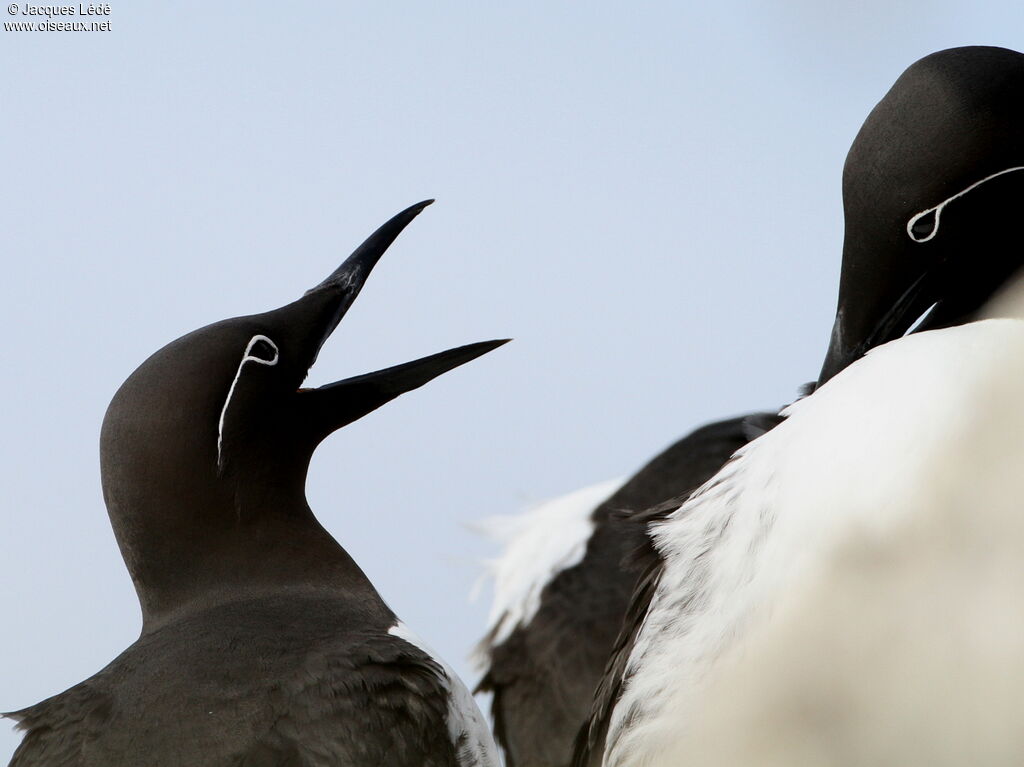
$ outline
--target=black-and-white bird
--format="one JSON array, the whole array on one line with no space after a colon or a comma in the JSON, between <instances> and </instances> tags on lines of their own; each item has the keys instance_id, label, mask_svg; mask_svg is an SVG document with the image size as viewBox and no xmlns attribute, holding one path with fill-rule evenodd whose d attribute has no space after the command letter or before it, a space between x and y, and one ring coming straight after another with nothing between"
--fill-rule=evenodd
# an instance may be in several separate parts
<instances>
[{"instance_id":1,"label":"black-and-white bird","mask_svg":"<svg viewBox=\"0 0 1024 767\"><path fill-rule=\"evenodd\" d=\"M718 664L793 596L811 587L840 543L854 535L885 536L919 510L923 498L931 498L933 456L966 427L979 373L988 374L1003 352L1024 340L1024 321L1009 317L978 319L977 310L1017 272L1023 260L1014 227L1024 196L1024 55L1000 48L970 47L942 51L918 61L902 75L868 117L848 155L842 179L846 226L838 310L829 348L816 391L783 411L784 422L748 445L680 507L649 526L654 556L597 698L591 722L581 734L576 764L612 766L678 764L686 755L686 731L701 705L706 682Z\"/></svg>"},{"instance_id":2,"label":"black-and-white bird","mask_svg":"<svg viewBox=\"0 0 1024 767\"><path fill-rule=\"evenodd\" d=\"M735 451L766 428L765 413L707 424L671 445L626 481L614 480L570 493L517 516L491 518L480 526L507 545L501 558L492 563L495 593L488 633L477 648L485 672L478 689L493 692L492 709L496 736L505 754L507 767L557 767L571 764L575 736L588 717L592 701L637 583L638 573L627 560L647 542L642 512L672 499L681 499L714 474Z\"/></svg>"},{"instance_id":3,"label":"black-and-white bird","mask_svg":"<svg viewBox=\"0 0 1024 767\"><path fill-rule=\"evenodd\" d=\"M64 692L11 715L26 732L11 767L146 765L150 767L311 767L324 765L498 766L496 749L480 712L462 682L398 620L351 557L316 520L305 499L305 477L314 448L329 434L402 394L503 344L504 340L474 344L314 389L300 388L321 347L355 299L376 261L404 228L429 202L414 205L385 223L329 277L298 300L270 312L220 321L183 336L152 355L123 383L106 412L101 439L102 489L115 534L141 603L144 625L139 639L99 673Z\"/></svg>"}]
</instances>

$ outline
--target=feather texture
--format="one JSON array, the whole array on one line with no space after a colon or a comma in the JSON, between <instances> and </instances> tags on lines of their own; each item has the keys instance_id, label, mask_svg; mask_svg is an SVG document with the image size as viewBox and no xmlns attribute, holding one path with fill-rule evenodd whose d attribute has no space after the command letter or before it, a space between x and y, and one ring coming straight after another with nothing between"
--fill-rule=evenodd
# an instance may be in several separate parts
<instances>
[{"instance_id":1,"label":"feather texture","mask_svg":"<svg viewBox=\"0 0 1024 767\"><path fill-rule=\"evenodd\" d=\"M813 394L782 411L787 420L749 445L677 510L651 526L651 539L664 564L651 588L650 604L619 645L618 678L603 682L615 700L599 702L589 727L590 742L581 744L581 761L616 767L666 764L699 706L707 677L720 658L771 616L782 600L799 594L815 577L839 542L851 535L886 535L905 522L923 486L929 457L969 425L973 385L1024 332L1019 320L999 319L913 335L877 348Z\"/></svg>"}]
</instances>

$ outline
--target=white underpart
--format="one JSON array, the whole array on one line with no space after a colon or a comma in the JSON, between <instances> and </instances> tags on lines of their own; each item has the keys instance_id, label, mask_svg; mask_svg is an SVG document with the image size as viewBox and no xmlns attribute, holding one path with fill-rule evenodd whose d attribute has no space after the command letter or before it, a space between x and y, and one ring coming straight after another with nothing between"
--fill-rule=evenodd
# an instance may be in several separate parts
<instances>
[{"instance_id":1,"label":"white underpart","mask_svg":"<svg viewBox=\"0 0 1024 767\"><path fill-rule=\"evenodd\" d=\"M1024 166L1014 166L992 174L976 182L954 195L948 198L937 205L920 212L911 217L906 226L907 233L911 240L918 243L926 242L935 237L939 229L941 214L944 208L951 202L965 195L986 182L1008 173L1024 170ZM934 225L928 236L920 237L914 234L912 230L915 223L922 218L934 212L935 216Z\"/></svg>"},{"instance_id":2,"label":"white underpart","mask_svg":"<svg viewBox=\"0 0 1024 767\"><path fill-rule=\"evenodd\" d=\"M277 365L280 354L277 345L265 335L257 334L251 338L247 345L230 387L220 414L218 424L218 436L217 445L218 467L222 462L222 450L223 432L226 413L245 364L249 362L253 362L267 366ZM260 341L268 343L274 351L274 356L272 360L266 360L251 355L252 348Z\"/></svg>"},{"instance_id":3,"label":"white underpart","mask_svg":"<svg viewBox=\"0 0 1024 767\"><path fill-rule=\"evenodd\" d=\"M732 657L742 656L748 639L813 585L842 542L854 536L884 539L899 532L930 492L932 458L969 429L979 380L998 365L1006 348L1024 344L1024 321L998 318L909 336L877 348L807 397L786 408L787 420L738 452L737 457L651 532L666 565L628 661L624 689L611 717L604 762L607 767L631 767L675 764L680 743L703 701L708 676L727 650Z\"/></svg>"},{"instance_id":4,"label":"white underpart","mask_svg":"<svg viewBox=\"0 0 1024 767\"><path fill-rule=\"evenodd\" d=\"M505 549L500 559L486 561L487 574L494 580L494 597L489 616L488 636L492 645L502 643L518 626L528 624L539 608L542 590L558 573L577 564L583 559L588 541L594 529L593 511L624 484L624 477L589 486L545 502L520 514L490 517L473 525L492 540L504 543Z\"/></svg>"},{"instance_id":5,"label":"white underpart","mask_svg":"<svg viewBox=\"0 0 1024 767\"><path fill-rule=\"evenodd\" d=\"M902 767L960 767L964 765L1017 765L1024 762L1024 731L1019 692L1024 684L1024 515L1020 504L1024 494L1024 409L1021 405L1021 383L1024 379L1024 333L986 373L979 368L966 431L953 432L929 458L922 492L905 525L888 536L848 535L816 581L744 644L744 652L719 663L711 678L678 763L704 767L828 765L898 765Z\"/></svg>"},{"instance_id":6,"label":"white underpart","mask_svg":"<svg viewBox=\"0 0 1024 767\"><path fill-rule=\"evenodd\" d=\"M501 767L497 748L484 718L472 696L462 681L440 657L402 622L398 622L388 630L389 635L396 637L416 647L431 657L441 670L440 680L448 695L447 726L451 742L456 748L458 767Z\"/></svg>"}]
</instances>

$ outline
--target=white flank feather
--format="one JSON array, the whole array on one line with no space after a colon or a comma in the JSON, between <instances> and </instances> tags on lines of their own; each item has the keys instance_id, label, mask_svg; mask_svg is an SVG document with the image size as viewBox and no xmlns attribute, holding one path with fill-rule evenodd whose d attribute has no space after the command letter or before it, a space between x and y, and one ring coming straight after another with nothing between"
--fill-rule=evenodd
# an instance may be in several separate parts
<instances>
[{"instance_id":1,"label":"white flank feather","mask_svg":"<svg viewBox=\"0 0 1024 767\"><path fill-rule=\"evenodd\" d=\"M970 398L971 420L965 431L950 436L928 462L921 500L905 527L890 537L851 536L833 557L821 579L751 640L747 652L724 663L712 678L690 740L682 746L689 763L717 767L756 763L762 767L796 767L837 764L951 767L968 764L1007 765L1024 764L1024 718L1018 701L1024 681L1024 514L1020 508L1024 492L1024 408L1021 404L1021 383L1024 379L1024 341L1023 337L1002 349L1002 357L981 374Z\"/></svg>"},{"instance_id":2,"label":"white flank feather","mask_svg":"<svg viewBox=\"0 0 1024 767\"><path fill-rule=\"evenodd\" d=\"M474 527L492 539L505 544L503 556L486 562L487 572L494 580L494 597L489 616L488 635L491 644L501 644L518 626L528 624L538 610L543 589L558 573L579 563L582 559L594 527L592 512L624 484L625 477L592 485L543 503L518 515L496 516L474 523Z\"/></svg>"},{"instance_id":3,"label":"white flank feather","mask_svg":"<svg viewBox=\"0 0 1024 767\"><path fill-rule=\"evenodd\" d=\"M806 398L787 408L788 420L742 449L734 460L653 531L653 538L667 564L627 665L626 687L613 713L604 755L607 767L674 765L694 747L694 718L708 700L708 677L725 653L742 660L751 640L768 630L770 615L778 625L809 595L819 618L843 609L825 592L813 592L842 548L852 540L883 542L907 536L910 524L934 502L945 485L940 467L951 468L950 451L974 432L978 400L998 377L1009 350L1020 354L1013 383L1017 392L1023 380L1024 321L998 318L909 336L874 350ZM831 633L839 645L820 653L805 644L788 662L822 669L838 661L833 652L843 652L842 633ZM788 765L907 763L897 759L816 759L790 751ZM786 675L768 654L767 666L746 667L750 676L761 673L770 680ZM734 727L720 726L716 733L739 742L747 720ZM829 739L826 726L816 719L806 723L805 734ZM756 748L751 759L717 761L712 764L764 764ZM747 691L731 687L718 703L743 699ZM957 497L968 502L973 483L961 480ZM777 704L772 693L761 697L761 714ZM945 600L932 593L929 605L940 612ZM868 655L850 662L852 679L859 662L868 663ZM947 699L934 689L933 709ZM873 595L861 591L852 595L863 600ZM974 697L974 705L985 707L984 697ZM826 723L834 712L823 708Z\"/></svg>"}]
</instances>

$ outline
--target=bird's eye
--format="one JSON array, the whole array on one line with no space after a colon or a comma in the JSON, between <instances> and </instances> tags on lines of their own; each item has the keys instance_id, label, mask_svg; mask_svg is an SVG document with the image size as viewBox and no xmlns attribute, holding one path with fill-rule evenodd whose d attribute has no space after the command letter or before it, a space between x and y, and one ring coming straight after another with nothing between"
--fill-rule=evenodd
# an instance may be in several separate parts
<instances>
[{"instance_id":1,"label":"bird's eye","mask_svg":"<svg viewBox=\"0 0 1024 767\"><path fill-rule=\"evenodd\" d=\"M262 337L257 337L252 340L246 356L270 364L275 363L279 352L269 339Z\"/></svg>"},{"instance_id":2,"label":"bird's eye","mask_svg":"<svg viewBox=\"0 0 1024 767\"><path fill-rule=\"evenodd\" d=\"M921 243L932 239L937 231L939 223L939 209L929 209L911 219L908 229L908 233L913 241Z\"/></svg>"},{"instance_id":3,"label":"bird's eye","mask_svg":"<svg viewBox=\"0 0 1024 767\"><path fill-rule=\"evenodd\" d=\"M217 456L218 467L223 467L223 456L222 452L225 417L239 380L248 362L260 366L275 366L279 359L279 350L276 344L268 337L264 335L255 335L249 340L228 391L227 396L222 407L218 423Z\"/></svg>"}]
</instances>

